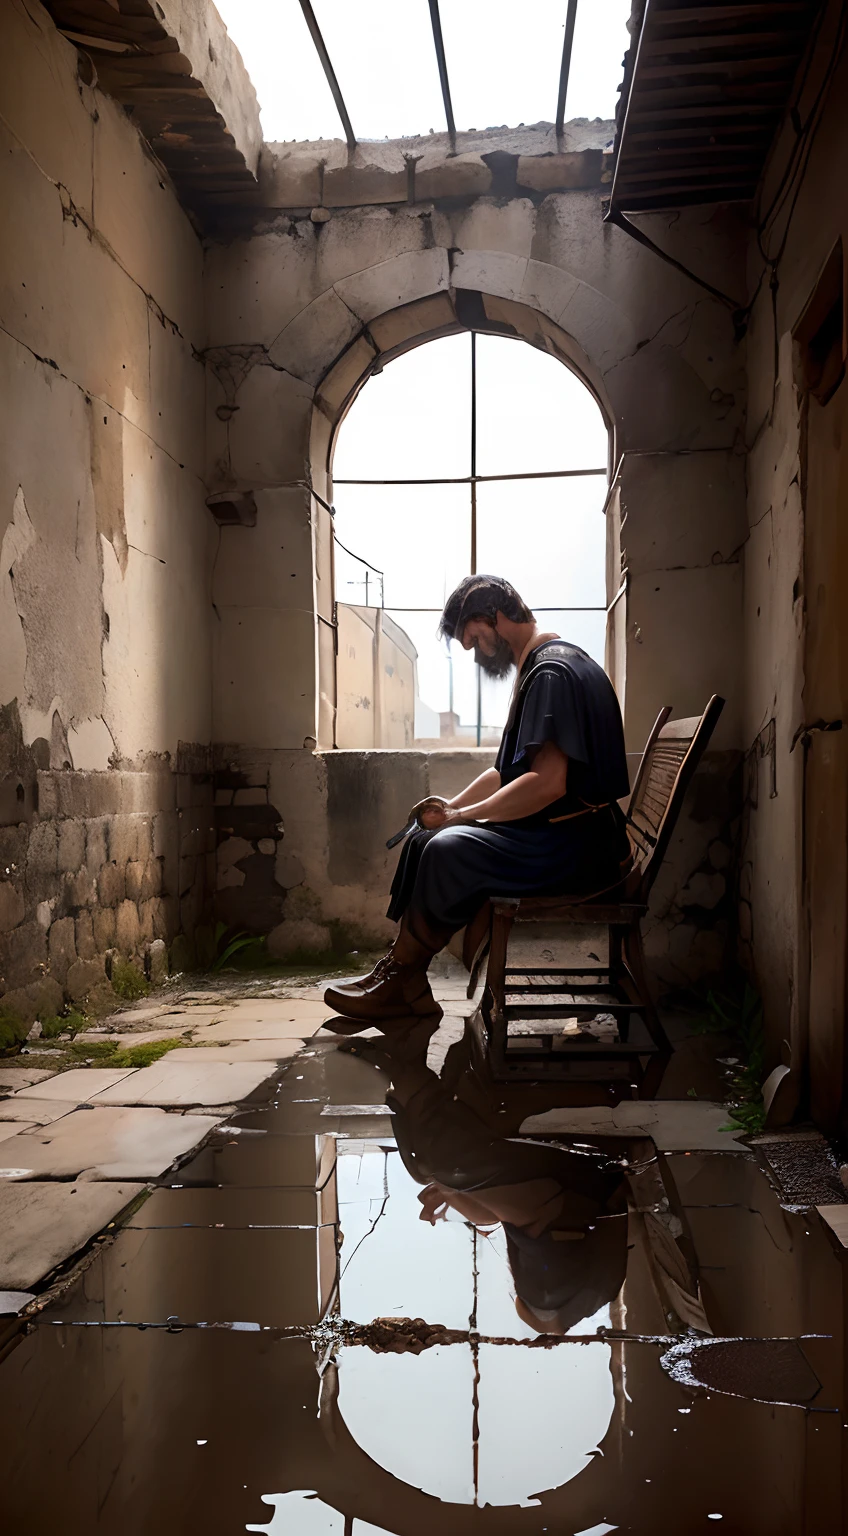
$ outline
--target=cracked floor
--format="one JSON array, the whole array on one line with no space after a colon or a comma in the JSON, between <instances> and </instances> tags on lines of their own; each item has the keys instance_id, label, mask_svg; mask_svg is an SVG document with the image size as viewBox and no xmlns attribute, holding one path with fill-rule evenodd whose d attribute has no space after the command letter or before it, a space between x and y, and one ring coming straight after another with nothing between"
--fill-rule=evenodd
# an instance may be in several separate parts
<instances>
[{"instance_id":1,"label":"cracked floor","mask_svg":"<svg viewBox=\"0 0 848 1536\"><path fill-rule=\"evenodd\" d=\"M369 1036L345 1043L318 1031L325 1013L317 986L219 984L149 1002L109 1022L116 1039L168 1034L187 1042L141 1071L77 1067L45 1077L56 1057L12 1068L32 1079L12 1096L36 1118L4 1121L4 1280L27 1280L31 1296L0 1333L0 1432L7 1456L0 1501L4 1529L16 1532L264 1531L276 1536L378 1536L382 1532L590 1533L724 1530L751 1536L845 1529L848 1432L844 1192L828 1144L805 1128L744 1140L724 1134L721 1106L679 1097L607 1106L567 1105L564 1088L502 1087L482 1080L464 1040L462 979L447 968L436 984L446 1015L426 1054ZM123 1143L121 1164L91 1157L98 1120L158 1116ZM26 1207L52 1219L54 1252L34 1246L20 1215ZM666 1090L683 1092L685 1046ZM72 1200L85 1208L69 1226Z\"/></svg>"}]
</instances>

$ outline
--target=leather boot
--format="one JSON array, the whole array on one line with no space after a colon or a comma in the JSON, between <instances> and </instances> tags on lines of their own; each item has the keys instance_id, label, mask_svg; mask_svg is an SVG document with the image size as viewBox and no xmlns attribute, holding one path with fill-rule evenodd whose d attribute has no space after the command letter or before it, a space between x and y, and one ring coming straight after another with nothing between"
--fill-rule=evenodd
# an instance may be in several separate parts
<instances>
[{"instance_id":1,"label":"leather boot","mask_svg":"<svg viewBox=\"0 0 848 1536\"><path fill-rule=\"evenodd\" d=\"M434 998L426 975L426 965L432 956L422 948L422 956L419 960L403 964L396 959L393 950L381 959L368 975L337 983L329 987L324 994L325 1003L345 1018L360 1021L360 1028L366 1028L381 1021L428 1018L435 1023L442 1017L442 1010Z\"/></svg>"}]
</instances>

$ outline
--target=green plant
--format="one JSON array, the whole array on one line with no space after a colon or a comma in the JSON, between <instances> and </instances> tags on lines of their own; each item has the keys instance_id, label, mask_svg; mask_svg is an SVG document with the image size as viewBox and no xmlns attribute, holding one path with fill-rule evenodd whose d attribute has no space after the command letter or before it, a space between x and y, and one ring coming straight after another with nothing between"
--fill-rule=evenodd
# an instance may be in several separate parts
<instances>
[{"instance_id":1,"label":"green plant","mask_svg":"<svg viewBox=\"0 0 848 1536\"><path fill-rule=\"evenodd\" d=\"M150 989L149 984L136 965L131 962L120 959L115 959L112 966L111 979L112 988L118 997L125 1001L134 1001L147 995Z\"/></svg>"},{"instance_id":2,"label":"green plant","mask_svg":"<svg viewBox=\"0 0 848 1536\"><path fill-rule=\"evenodd\" d=\"M21 1019L12 1009L0 1007L0 1051L12 1051L20 1045L27 1036L30 1026Z\"/></svg>"},{"instance_id":3,"label":"green plant","mask_svg":"<svg viewBox=\"0 0 848 1536\"><path fill-rule=\"evenodd\" d=\"M176 1047L187 1045L184 1039L169 1039L150 1042L144 1042L118 1050L110 1060L110 1064L119 1067L143 1068L148 1066Z\"/></svg>"},{"instance_id":4,"label":"green plant","mask_svg":"<svg viewBox=\"0 0 848 1536\"><path fill-rule=\"evenodd\" d=\"M89 1023L87 1016L81 1010L70 1009L64 1014L45 1017L41 1022L41 1039L53 1039L66 1033L72 1040L77 1033L87 1028Z\"/></svg>"},{"instance_id":5,"label":"green plant","mask_svg":"<svg viewBox=\"0 0 848 1536\"><path fill-rule=\"evenodd\" d=\"M731 1123L723 1129L736 1131L741 1127L750 1135L762 1130L766 1121L761 1089L764 1068L765 1050L761 999L746 979L735 991L722 993L711 990L706 997L706 1013L694 1026L695 1032L705 1034L725 1034L731 1042L739 1060L728 1064L726 1101Z\"/></svg>"},{"instance_id":6,"label":"green plant","mask_svg":"<svg viewBox=\"0 0 848 1536\"><path fill-rule=\"evenodd\" d=\"M90 1059L107 1061L111 1062L117 1049L117 1043L112 1040L93 1041L89 1040L83 1041L74 1040L69 1047L72 1056L78 1059Z\"/></svg>"},{"instance_id":7,"label":"green plant","mask_svg":"<svg viewBox=\"0 0 848 1536\"><path fill-rule=\"evenodd\" d=\"M264 965L267 957L265 936L260 936L243 931L239 931L227 937L229 931L224 923L218 922L215 929L215 955L210 968L212 972L219 972L227 968L232 968L232 963L238 955L241 965L254 966Z\"/></svg>"}]
</instances>

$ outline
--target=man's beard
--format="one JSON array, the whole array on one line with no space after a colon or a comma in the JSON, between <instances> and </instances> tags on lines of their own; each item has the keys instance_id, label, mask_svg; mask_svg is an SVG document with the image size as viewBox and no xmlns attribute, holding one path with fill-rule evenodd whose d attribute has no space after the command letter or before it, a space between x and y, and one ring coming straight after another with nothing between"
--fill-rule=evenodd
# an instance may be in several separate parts
<instances>
[{"instance_id":1,"label":"man's beard","mask_svg":"<svg viewBox=\"0 0 848 1536\"><path fill-rule=\"evenodd\" d=\"M494 637L495 650L493 655L487 655L480 648L478 643L474 645L474 656L477 663L488 677L499 680L507 677L514 666L514 657L510 646L504 637L496 633Z\"/></svg>"}]
</instances>

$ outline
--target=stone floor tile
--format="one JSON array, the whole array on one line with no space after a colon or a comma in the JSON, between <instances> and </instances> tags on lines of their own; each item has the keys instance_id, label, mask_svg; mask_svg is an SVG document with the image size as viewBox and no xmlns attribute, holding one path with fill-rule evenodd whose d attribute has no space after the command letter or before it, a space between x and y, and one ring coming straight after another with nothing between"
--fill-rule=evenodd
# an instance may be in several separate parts
<instances>
[{"instance_id":1,"label":"stone floor tile","mask_svg":"<svg viewBox=\"0 0 848 1536\"><path fill-rule=\"evenodd\" d=\"M75 1102L66 1100L29 1097L24 1098L16 1094L0 1101L0 1123L9 1122L27 1122L34 1125L43 1125L52 1123L73 1110Z\"/></svg>"},{"instance_id":2,"label":"stone floor tile","mask_svg":"<svg viewBox=\"0 0 848 1536\"><path fill-rule=\"evenodd\" d=\"M287 1039L263 1039L252 1041L237 1041L233 1043L200 1042L197 1046L178 1047L168 1054L168 1061L173 1062L195 1060L199 1051L208 1051L214 1061L227 1062L267 1061L278 1062L291 1058L303 1047L303 1039L298 1036Z\"/></svg>"},{"instance_id":3,"label":"stone floor tile","mask_svg":"<svg viewBox=\"0 0 848 1536\"><path fill-rule=\"evenodd\" d=\"M309 1021L284 1021L250 1024L219 1024L199 1032L195 1038L198 1045L202 1046L232 1043L283 1040L301 1041L310 1038L321 1029L323 1020Z\"/></svg>"},{"instance_id":4,"label":"stone floor tile","mask_svg":"<svg viewBox=\"0 0 848 1536\"><path fill-rule=\"evenodd\" d=\"M7 1142L12 1138L22 1132L36 1127L36 1121L23 1123L11 1121L0 1122L0 1142Z\"/></svg>"},{"instance_id":5,"label":"stone floor tile","mask_svg":"<svg viewBox=\"0 0 848 1536\"><path fill-rule=\"evenodd\" d=\"M135 1073L126 1081L107 1086L93 1098L96 1104L146 1104L166 1106L208 1105L212 1106L225 1105L242 1100L264 1081L277 1072L277 1064L272 1060L233 1063L211 1060L196 1050L191 1052L191 1059L173 1062L170 1053L147 1068Z\"/></svg>"},{"instance_id":6,"label":"stone floor tile","mask_svg":"<svg viewBox=\"0 0 848 1536\"><path fill-rule=\"evenodd\" d=\"M159 1108L101 1106L96 1108L76 1109L48 1127L31 1129L26 1135L11 1138L0 1147L0 1178L73 1178L88 1170L95 1179L144 1180L160 1176L176 1158L193 1149L221 1120L218 1116L185 1116L170 1114Z\"/></svg>"},{"instance_id":7,"label":"stone floor tile","mask_svg":"<svg viewBox=\"0 0 848 1536\"><path fill-rule=\"evenodd\" d=\"M834 1234L843 1248L848 1249L848 1204L832 1204L817 1206L818 1213Z\"/></svg>"},{"instance_id":8,"label":"stone floor tile","mask_svg":"<svg viewBox=\"0 0 848 1536\"><path fill-rule=\"evenodd\" d=\"M331 981L329 979L314 986L304 987L293 987L284 985L277 987L269 987L267 991L263 990L257 994L257 1001L263 1001L283 999L294 1001L322 1001L324 992Z\"/></svg>"},{"instance_id":9,"label":"stone floor tile","mask_svg":"<svg viewBox=\"0 0 848 1536\"><path fill-rule=\"evenodd\" d=\"M103 1228L146 1187L143 1183L76 1182L8 1183L0 1185L0 1288L25 1289L36 1283L54 1268L84 1246L92 1236Z\"/></svg>"},{"instance_id":10,"label":"stone floor tile","mask_svg":"<svg viewBox=\"0 0 848 1536\"><path fill-rule=\"evenodd\" d=\"M231 1004L227 1011L226 1019L247 1019L261 1022L285 1019L322 1017L327 1013L323 998L316 999L287 997L276 998L240 999Z\"/></svg>"},{"instance_id":11,"label":"stone floor tile","mask_svg":"<svg viewBox=\"0 0 848 1536\"><path fill-rule=\"evenodd\" d=\"M16 1091L43 1081L56 1074L52 1069L22 1066L0 1068L0 1091Z\"/></svg>"},{"instance_id":12,"label":"stone floor tile","mask_svg":"<svg viewBox=\"0 0 848 1536\"><path fill-rule=\"evenodd\" d=\"M743 1134L741 1126L734 1132L721 1130L728 1124L728 1112L725 1106L711 1102L682 1100L626 1101L616 1106L601 1105L556 1108L523 1120L520 1130L523 1135L546 1134L605 1134L644 1135L652 1138L659 1149L665 1151L716 1151L731 1152L738 1149L737 1137Z\"/></svg>"},{"instance_id":13,"label":"stone floor tile","mask_svg":"<svg viewBox=\"0 0 848 1536\"><path fill-rule=\"evenodd\" d=\"M15 1098L23 1101L29 1098L52 1099L80 1104L89 1101L93 1095L129 1077L135 1069L129 1068L76 1068L55 1076L49 1083L37 1084L19 1091Z\"/></svg>"}]
</instances>

